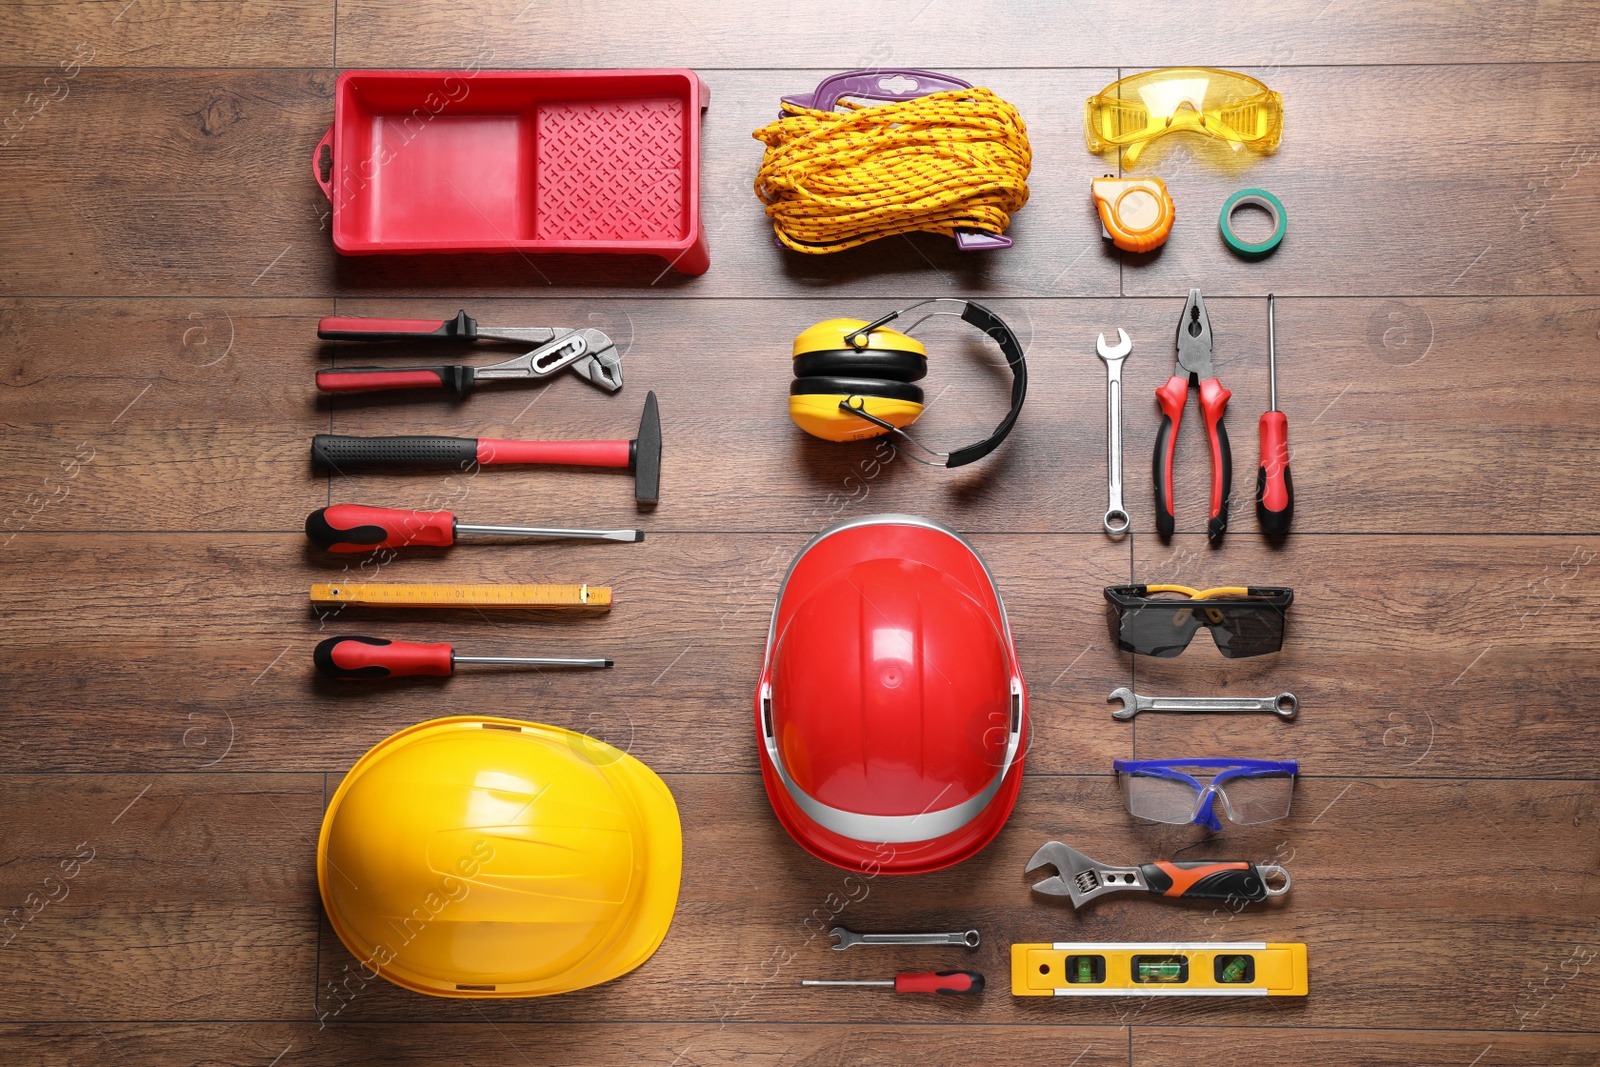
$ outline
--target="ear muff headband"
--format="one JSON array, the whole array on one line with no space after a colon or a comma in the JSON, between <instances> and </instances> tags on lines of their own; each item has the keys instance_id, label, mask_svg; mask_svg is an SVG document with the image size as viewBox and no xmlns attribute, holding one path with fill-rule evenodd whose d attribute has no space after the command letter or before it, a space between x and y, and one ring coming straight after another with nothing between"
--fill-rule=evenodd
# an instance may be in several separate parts
<instances>
[{"instance_id":1,"label":"ear muff headband","mask_svg":"<svg viewBox=\"0 0 1600 1067\"><path fill-rule=\"evenodd\" d=\"M1023 405L1027 389L1027 370L1022 347L1014 334L1004 322L990 310L975 302L967 302L961 318L980 329L998 344L1013 374L1010 408L992 433L986 440L951 453L945 465L952 468L970 463L989 455L1004 441L1014 427Z\"/></svg>"},{"instance_id":2,"label":"ear muff headband","mask_svg":"<svg viewBox=\"0 0 1600 1067\"><path fill-rule=\"evenodd\" d=\"M809 374L793 383L790 396L826 394L832 390L821 385L839 386L840 411L878 426L883 433L895 435L941 461L935 462L907 453L921 462L952 468L975 462L993 452L1012 431L1026 398L1027 372L1023 350L1013 331L995 313L977 302L935 298L890 313L877 320L843 334L845 348L796 355L795 368L799 374L802 359L811 360L804 365ZM1010 409L987 439L949 453L935 452L914 439L897 425L875 415L865 407L868 399L886 397L922 403L920 388L915 398L898 391L917 388L903 384L906 379L887 380L882 368L906 353L872 347L872 334L905 311L933 302L961 302L960 318L981 330L999 345L1013 376ZM856 432L833 439L856 439L866 435ZM830 373L816 373L823 367L832 369Z\"/></svg>"}]
</instances>

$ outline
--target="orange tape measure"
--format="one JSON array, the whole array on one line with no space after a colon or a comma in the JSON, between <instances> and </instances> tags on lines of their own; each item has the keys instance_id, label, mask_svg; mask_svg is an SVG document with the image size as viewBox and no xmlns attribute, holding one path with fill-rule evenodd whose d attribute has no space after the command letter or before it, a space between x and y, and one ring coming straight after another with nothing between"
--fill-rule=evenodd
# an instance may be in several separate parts
<instances>
[{"instance_id":1,"label":"orange tape measure","mask_svg":"<svg viewBox=\"0 0 1600 1067\"><path fill-rule=\"evenodd\" d=\"M1134 253L1146 253L1167 242L1175 216L1175 207L1163 181L1155 178L1120 178L1109 176L1092 180L1091 190L1102 224L1104 234L1117 247Z\"/></svg>"}]
</instances>

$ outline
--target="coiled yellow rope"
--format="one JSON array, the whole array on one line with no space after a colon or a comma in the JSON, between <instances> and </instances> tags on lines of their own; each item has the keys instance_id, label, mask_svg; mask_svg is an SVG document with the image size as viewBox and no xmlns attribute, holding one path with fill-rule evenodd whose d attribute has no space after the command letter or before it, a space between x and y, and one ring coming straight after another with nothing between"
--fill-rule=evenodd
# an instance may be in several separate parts
<instances>
[{"instance_id":1,"label":"coiled yellow rope","mask_svg":"<svg viewBox=\"0 0 1600 1067\"><path fill-rule=\"evenodd\" d=\"M843 102L849 112L820 111L784 103L782 118L752 134L768 146L754 186L779 239L787 247L805 253L832 253L890 235L921 231L953 236L958 228L1002 234L1013 214L1026 203L1032 151L1018 110L986 88L938 92L909 101L871 106Z\"/></svg>"}]
</instances>

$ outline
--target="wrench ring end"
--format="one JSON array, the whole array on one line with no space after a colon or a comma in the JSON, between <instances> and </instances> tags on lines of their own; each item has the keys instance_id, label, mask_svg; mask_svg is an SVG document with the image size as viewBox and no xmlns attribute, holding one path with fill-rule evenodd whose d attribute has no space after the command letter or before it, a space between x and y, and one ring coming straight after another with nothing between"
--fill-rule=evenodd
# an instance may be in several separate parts
<instances>
[{"instance_id":1,"label":"wrench ring end","mask_svg":"<svg viewBox=\"0 0 1600 1067\"><path fill-rule=\"evenodd\" d=\"M1281 718L1286 720L1295 718L1298 708L1298 699L1292 692L1282 692L1274 700L1273 710Z\"/></svg>"},{"instance_id":2,"label":"wrench ring end","mask_svg":"<svg viewBox=\"0 0 1600 1067\"><path fill-rule=\"evenodd\" d=\"M1119 536L1125 534L1131 525L1131 521L1127 513L1120 509L1109 509L1103 518L1103 525L1106 533L1113 536Z\"/></svg>"}]
</instances>

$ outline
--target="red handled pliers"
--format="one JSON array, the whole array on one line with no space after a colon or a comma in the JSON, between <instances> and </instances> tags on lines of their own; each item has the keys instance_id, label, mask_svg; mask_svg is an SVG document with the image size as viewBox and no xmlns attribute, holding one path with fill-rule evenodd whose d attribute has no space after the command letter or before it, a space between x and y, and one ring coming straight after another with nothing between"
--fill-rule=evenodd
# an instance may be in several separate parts
<instances>
[{"instance_id":1,"label":"red handled pliers","mask_svg":"<svg viewBox=\"0 0 1600 1067\"><path fill-rule=\"evenodd\" d=\"M1206 423L1212 462L1212 487L1207 537L1214 541L1221 538L1226 529L1232 482L1232 454L1222 417L1231 394L1216 377L1212 365L1212 335L1202 295L1198 289L1191 289L1178 327L1176 343L1177 357L1173 376L1155 392L1163 417L1154 448L1154 478L1157 510L1156 524L1159 535L1170 538L1175 528L1173 501L1173 463L1177 436L1192 379L1198 384L1200 409Z\"/></svg>"}]
</instances>

